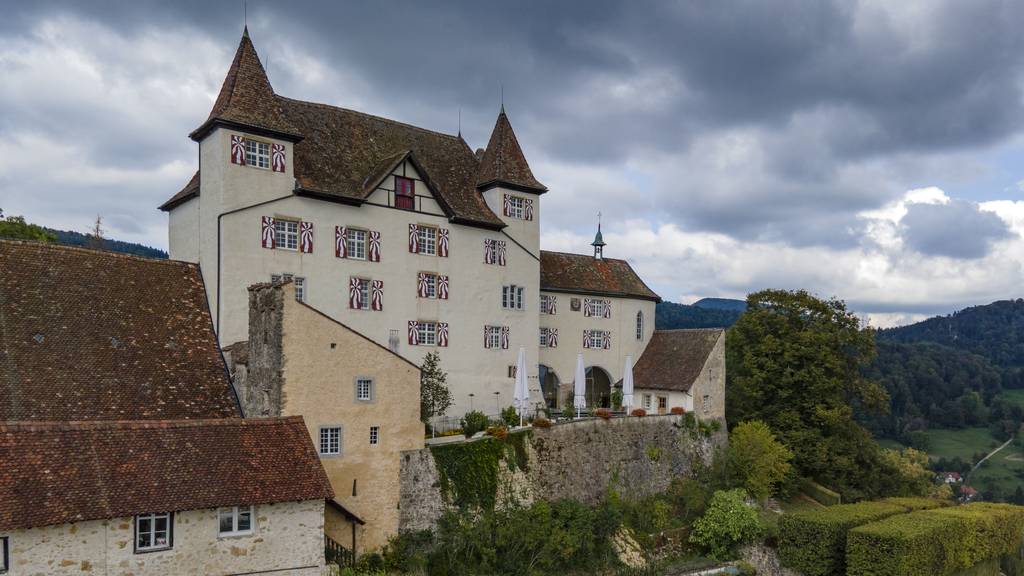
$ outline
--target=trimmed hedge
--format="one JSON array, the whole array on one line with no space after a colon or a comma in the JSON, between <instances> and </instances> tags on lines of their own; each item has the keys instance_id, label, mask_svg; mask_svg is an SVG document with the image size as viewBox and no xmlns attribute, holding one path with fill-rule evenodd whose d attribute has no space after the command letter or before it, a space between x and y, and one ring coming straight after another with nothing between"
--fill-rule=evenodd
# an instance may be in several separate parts
<instances>
[{"instance_id":1,"label":"trimmed hedge","mask_svg":"<svg viewBox=\"0 0 1024 576\"><path fill-rule=\"evenodd\" d=\"M840 494L821 485L808 478L801 479L799 488L801 492L821 504L827 506L837 505L842 503Z\"/></svg>"},{"instance_id":2,"label":"trimmed hedge","mask_svg":"<svg viewBox=\"0 0 1024 576\"><path fill-rule=\"evenodd\" d=\"M847 558L848 576L880 576L894 574L905 576L945 576L1019 550L1024 526L1024 507L1001 504L977 503L963 506L922 510L908 514L895 516L855 528L848 533Z\"/></svg>"},{"instance_id":3,"label":"trimmed hedge","mask_svg":"<svg viewBox=\"0 0 1024 576\"><path fill-rule=\"evenodd\" d=\"M881 502L863 502L855 504L837 505L815 510L784 515L779 522L779 552L783 564L808 576L843 575L845 565L847 532L852 528L906 512L907 508L897 504Z\"/></svg>"},{"instance_id":4,"label":"trimmed hedge","mask_svg":"<svg viewBox=\"0 0 1024 576\"><path fill-rule=\"evenodd\" d=\"M891 497L880 500L883 502L894 504L904 507L909 511L926 510L931 509L942 508L952 506L953 502L948 500L941 500L932 498L908 497Z\"/></svg>"}]
</instances>

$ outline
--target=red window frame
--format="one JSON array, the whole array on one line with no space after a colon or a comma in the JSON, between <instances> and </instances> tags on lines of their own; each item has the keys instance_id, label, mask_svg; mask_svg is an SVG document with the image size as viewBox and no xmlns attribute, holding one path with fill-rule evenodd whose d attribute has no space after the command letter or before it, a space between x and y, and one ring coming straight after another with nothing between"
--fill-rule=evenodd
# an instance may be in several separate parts
<instances>
[{"instance_id":1,"label":"red window frame","mask_svg":"<svg viewBox=\"0 0 1024 576\"><path fill-rule=\"evenodd\" d=\"M415 191L414 180L399 176L395 176L395 206L400 209L411 210L415 209Z\"/></svg>"}]
</instances>

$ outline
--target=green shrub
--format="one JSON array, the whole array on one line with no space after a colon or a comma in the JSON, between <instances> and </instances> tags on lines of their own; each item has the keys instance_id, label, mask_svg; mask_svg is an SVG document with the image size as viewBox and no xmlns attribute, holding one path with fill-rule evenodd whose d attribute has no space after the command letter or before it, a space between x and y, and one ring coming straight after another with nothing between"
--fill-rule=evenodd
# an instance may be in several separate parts
<instances>
[{"instance_id":1,"label":"green shrub","mask_svg":"<svg viewBox=\"0 0 1024 576\"><path fill-rule=\"evenodd\" d=\"M499 461L505 453L505 443L493 437L487 437L476 441L453 444L438 445L430 447L438 472L441 491L445 498L460 508L475 507L486 509L493 508L496 494L498 465Z\"/></svg>"},{"instance_id":2,"label":"green shrub","mask_svg":"<svg viewBox=\"0 0 1024 576\"><path fill-rule=\"evenodd\" d=\"M387 572L408 573L421 573L426 569L428 556L434 544L432 531L428 530L402 532L390 538L387 544L382 551L384 566Z\"/></svg>"},{"instance_id":3,"label":"green shrub","mask_svg":"<svg viewBox=\"0 0 1024 576\"><path fill-rule=\"evenodd\" d=\"M899 497L883 498L881 502L889 503L898 505L910 511L924 510L947 507L953 504L951 501L931 498Z\"/></svg>"},{"instance_id":4,"label":"green shrub","mask_svg":"<svg viewBox=\"0 0 1024 576\"><path fill-rule=\"evenodd\" d=\"M465 414L462 420L462 426L465 437L469 438L477 433L485 430L489 423L487 416L479 411L470 411Z\"/></svg>"},{"instance_id":5,"label":"green shrub","mask_svg":"<svg viewBox=\"0 0 1024 576\"><path fill-rule=\"evenodd\" d=\"M846 552L846 534L851 528L886 518L907 511L904 507L889 503L877 502L862 502L857 504L837 505L811 511L800 512L784 515L779 523L779 553L783 564L808 576L843 575Z\"/></svg>"},{"instance_id":6,"label":"green shrub","mask_svg":"<svg viewBox=\"0 0 1024 576\"><path fill-rule=\"evenodd\" d=\"M786 446L778 441L768 426L762 421L755 420L741 423L730 432L728 452L731 468L737 480L755 499L762 500L777 493L779 486L789 477L791 469L790 462L792 454Z\"/></svg>"},{"instance_id":7,"label":"green shrub","mask_svg":"<svg viewBox=\"0 0 1024 576\"><path fill-rule=\"evenodd\" d=\"M965 523L969 531L957 545L963 557L960 567L972 566L981 561L1016 552L1020 546L1022 533L1024 533L1024 507L1005 504L981 503L973 503L968 505L924 511L919 514L939 517L959 519Z\"/></svg>"},{"instance_id":8,"label":"green shrub","mask_svg":"<svg viewBox=\"0 0 1024 576\"><path fill-rule=\"evenodd\" d=\"M836 505L842 503L840 494L821 485L808 478L800 480L800 491L809 497L823 505L828 506Z\"/></svg>"},{"instance_id":9,"label":"green shrub","mask_svg":"<svg viewBox=\"0 0 1024 576\"><path fill-rule=\"evenodd\" d=\"M741 488L732 490L715 492L704 515L694 523L690 541L701 546L710 557L721 560L727 558L735 545L754 540L762 534L762 527L756 509L746 504L747 492Z\"/></svg>"},{"instance_id":10,"label":"green shrub","mask_svg":"<svg viewBox=\"0 0 1024 576\"><path fill-rule=\"evenodd\" d=\"M848 534L847 557L847 576L942 576L950 574L958 567L967 567L958 561L959 544L966 532L966 522L956 517L931 514L926 511L898 515L851 529Z\"/></svg>"},{"instance_id":11,"label":"green shrub","mask_svg":"<svg viewBox=\"0 0 1024 576\"><path fill-rule=\"evenodd\" d=\"M512 428L519 426L520 422L520 418L514 406L509 406L501 411L501 418L507 427Z\"/></svg>"}]
</instances>

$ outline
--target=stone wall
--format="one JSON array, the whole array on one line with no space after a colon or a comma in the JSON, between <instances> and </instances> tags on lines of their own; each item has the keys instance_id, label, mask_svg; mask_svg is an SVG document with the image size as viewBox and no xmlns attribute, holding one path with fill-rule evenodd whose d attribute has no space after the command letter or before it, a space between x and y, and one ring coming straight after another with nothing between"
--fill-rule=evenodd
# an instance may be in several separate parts
<instances>
[{"instance_id":1,"label":"stone wall","mask_svg":"<svg viewBox=\"0 0 1024 576\"><path fill-rule=\"evenodd\" d=\"M282 415L283 355L283 337L284 289L250 289L249 294L250 311L249 320L250 341L236 343L225 350L225 357L245 417L276 417Z\"/></svg>"},{"instance_id":2,"label":"stone wall","mask_svg":"<svg viewBox=\"0 0 1024 576\"><path fill-rule=\"evenodd\" d=\"M631 499L665 491L674 478L691 475L696 461L709 461L716 447L725 443L724 421L720 430L708 437L684 426L684 417L667 415L638 418L597 419L532 429L526 444L527 470L519 470L502 462L498 466L498 503L507 501L511 491L519 502L529 504L533 499L556 500L566 498L596 505L610 486L623 497ZM399 527L401 531L432 528L445 509L452 505L442 490L434 458L429 448L402 453Z\"/></svg>"}]
</instances>

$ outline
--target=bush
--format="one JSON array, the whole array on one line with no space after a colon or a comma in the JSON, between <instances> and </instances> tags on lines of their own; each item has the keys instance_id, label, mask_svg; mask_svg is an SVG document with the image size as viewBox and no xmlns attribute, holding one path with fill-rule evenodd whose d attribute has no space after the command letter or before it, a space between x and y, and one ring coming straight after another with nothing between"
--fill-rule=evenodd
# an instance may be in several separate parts
<instances>
[{"instance_id":1,"label":"bush","mask_svg":"<svg viewBox=\"0 0 1024 576\"><path fill-rule=\"evenodd\" d=\"M470 411L465 414L461 422L465 437L469 438L477 433L485 430L489 423L487 416L479 411Z\"/></svg>"},{"instance_id":2,"label":"bush","mask_svg":"<svg viewBox=\"0 0 1024 576\"><path fill-rule=\"evenodd\" d=\"M727 491L717 491L712 497L706 513L694 523L690 541L701 546L711 558L721 560L727 558L735 545L756 539L763 531L757 511L745 502L747 495L744 489L734 489Z\"/></svg>"},{"instance_id":3,"label":"bush","mask_svg":"<svg viewBox=\"0 0 1024 576\"><path fill-rule=\"evenodd\" d=\"M593 415L597 417L601 418L605 420L609 420L612 415L610 410L606 408L598 408L594 410Z\"/></svg>"},{"instance_id":4,"label":"bush","mask_svg":"<svg viewBox=\"0 0 1024 576\"><path fill-rule=\"evenodd\" d=\"M545 418L535 418L532 423L533 426L539 428L549 428L552 426L552 422Z\"/></svg>"},{"instance_id":5,"label":"bush","mask_svg":"<svg viewBox=\"0 0 1024 576\"><path fill-rule=\"evenodd\" d=\"M808 576L824 576L843 573L845 563L847 531L855 527L906 512L904 507L889 503L877 502L862 502L856 504L838 505L816 510L786 514L779 521L779 553L783 564Z\"/></svg>"},{"instance_id":6,"label":"bush","mask_svg":"<svg viewBox=\"0 0 1024 576\"><path fill-rule=\"evenodd\" d=\"M898 505L910 511L933 509L951 506L953 502L931 498L895 497L882 499L881 502L889 503Z\"/></svg>"},{"instance_id":7,"label":"bush","mask_svg":"<svg viewBox=\"0 0 1024 576\"><path fill-rule=\"evenodd\" d=\"M760 421L755 420L742 423L735 427L730 435L728 452L731 468L740 484L756 499L761 500L777 493L779 486L790 476L792 452L776 439L767 425Z\"/></svg>"},{"instance_id":8,"label":"bush","mask_svg":"<svg viewBox=\"0 0 1024 576\"><path fill-rule=\"evenodd\" d=\"M642 417L646 416L647 412L642 408L636 408L631 411L630 415L633 416L638 417Z\"/></svg>"},{"instance_id":9,"label":"bush","mask_svg":"<svg viewBox=\"0 0 1024 576\"><path fill-rule=\"evenodd\" d=\"M935 515L924 512L898 515L852 529L848 535L847 558L847 576L937 576L950 574L958 563L956 559L958 545L963 537L965 523L960 519Z\"/></svg>"},{"instance_id":10,"label":"bush","mask_svg":"<svg viewBox=\"0 0 1024 576\"><path fill-rule=\"evenodd\" d=\"M842 503L840 494L813 481L806 478L800 481L800 491L804 494L821 504L825 506L831 506Z\"/></svg>"},{"instance_id":11,"label":"bush","mask_svg":"<svg viewBox=\"0 0 1024 576\"><path fill-rule=\"evenodd\" d=\"M491 426L486 429L485 433L496 438L500 440L504 440L508 435L508 428L503 425L499 425L495 426Z\"/></svg>"},{"instance_id":12,"label":"bush","mask_svg":"<svg viewBox=\"0 0 1024 576\"><path fill-rule=\"evenodd\" d=\"M427 559L433 545L433 533L429 530L416 531L402 532L390 538L387 544L382 550L385 570L389 572L408 573L421 573L427 568Z\"/></svg>"},{"instance_id":13,"label":"bush","mask_svg":"<svg viewBox=\"0 0 1024 576\"><path fill-rule=\"evenodd\" d=\"M674 415L682 415L686 414L686 411L684 407L679 406L675 406L671 408L670 413Z\"/></svg>"},{"instance_id":14,"label":"bush","mask_svg":"<svg viewBox=\"0 0 1024 576\"><path fill-rule=\"evenodd\" d=\"M501 418L507 427L512 428L520 425L520 418L514 406L510 406L501 411Z\"/></svg>"},{"instance_id":15,"label":"bush","mask_svg":"<svg viewBox=\"0 0 1024 576\"><path fill-rule=\"evenodd\" d=\"M981 503L973 503L969 505L929 510L915 514L947 518L955 518L965 523L970 532L958 544L958 549L963 556L960 567L968 567L984 560L1016 552L1020 546L1021 535L1024 531L1024 507L1005 504Z\"/></svg>"}]
</instances>

